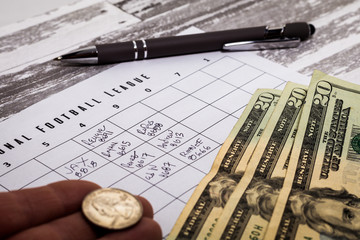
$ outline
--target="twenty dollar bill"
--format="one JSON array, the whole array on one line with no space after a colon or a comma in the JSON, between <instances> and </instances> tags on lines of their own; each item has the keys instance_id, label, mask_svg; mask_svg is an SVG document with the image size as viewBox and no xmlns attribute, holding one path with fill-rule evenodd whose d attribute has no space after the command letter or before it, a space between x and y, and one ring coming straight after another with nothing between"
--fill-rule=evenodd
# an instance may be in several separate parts
<instances>
[{"instance_id":1,"label":"twenty dollar bill","mask_svg":"<svg viewBox=\"0 0 360 240\"><path fill-rule=\"evenodd\" d=\"M305 104L299 125L299 130L296 136L284 184L279 196L264 239L360 239L360 190L359 186L360 180L360 86L343 81L315 70L310 84Z\"/></svg>"}]
</instances>

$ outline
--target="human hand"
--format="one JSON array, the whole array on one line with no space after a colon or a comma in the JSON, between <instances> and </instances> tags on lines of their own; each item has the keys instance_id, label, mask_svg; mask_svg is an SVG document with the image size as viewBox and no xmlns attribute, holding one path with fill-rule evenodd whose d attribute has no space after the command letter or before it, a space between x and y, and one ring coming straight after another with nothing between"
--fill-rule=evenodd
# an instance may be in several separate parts
<instances>
[{"instance_id":1,"label":"human hand","mask_svg":"<svg viewBox=\"0 0 360 240\"><path fill-rule=\"evenodd\" d=\"M90 192L101 187L93 183L84 181L70 180L55 183L42 187L9 192L4 192L0 193L0 240L7 237L12 240L28 239L65 239L70 240L89 239L113 240L111 239L128 240L140 239L143 240L150 240L161 239L162 235L160 227L153 219L153 210L149 202L145 199L141 197L137 197L141 202L143 206L143 217L137 224L132 227L118 231L105 230L90 223L83 217L81 210L81 204L84 197Z\"/></svg>"}]
</instances>

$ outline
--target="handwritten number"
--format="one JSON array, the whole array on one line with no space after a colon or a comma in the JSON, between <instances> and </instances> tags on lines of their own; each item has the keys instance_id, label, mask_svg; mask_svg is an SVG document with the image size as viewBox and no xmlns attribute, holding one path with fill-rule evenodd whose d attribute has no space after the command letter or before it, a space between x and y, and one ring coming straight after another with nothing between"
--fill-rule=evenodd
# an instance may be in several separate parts
<instances>
[{"instance_id":1,"label":"handwritten number","mask_svg":"<svg viewBox=\"0 0 360 240\"><path fill-rule=\"evenodd\" d=\"M91 161L91 163L90 163L92 167L92 168L97 167L97 162Z\"/></svg>"},{"instance_id":2,"label":"handwritten number","mask_svg":"<svg viewBox=\"0 0 360 240\"><path fill-rule=\"evenodd\" d=\"M6 162L5 162L2 164L6 167L10 167L12 165L10 163Z\"/></svg>"},{"instance_id":3,"label":"handwritten number","mask_svg":"<svg viewBox=\"0 0 360 240\"><path fill-rule=\"evenodd\" d=\"M46 146L44 147L49 147L51 145L49 143L45 142L43 142L42 145Z\"/></svg>"},{"instance_id":4,"label":"handwritten number","mask_svg":"<svg viewBox=\"0 0 360 240\"><path fill-rule=\"evenodd\" d=\"M78 172L76 172L75 175L80 178L82 177L82 174Z\"/></svg>"},{"instance_id":5,"label":"handwritten number","mask_svg":"<svg viewBox=\"0 0 360 240\"><path fill-rule=\"evenodd\" d=\"M80 123L79 126L82 127L86 127L86 125L82 123Z\"/></svg>"},{"instance_id":6,"label":"handwritten number","mask_svg":"<svg viewBox=\"0 0 360 240\"><path fill-rule=\"evenodd\" d=\"M176 72L175 75L180 76L181 76L179 72Z\"/></svg>"},{"instance_id":7,"label":"handwritten number","mask_svg":"<svg viewBox=\"0 0 360 240\"><path fill-rule=\"evenodd\" d=\"M211 61L210 60L206 58L202 59L207 62Z\"/></svg>"},{"instance_id":8,"label":"handwritten number","mask_svg":"<svg viewBox=\"0 0 360 240\"><path fill-rule=\"evenodd\" d=\"M113 108L118 109L120 108L120 106L116 104L115 105L114 103Z\"/></svg>"}]
</instances>

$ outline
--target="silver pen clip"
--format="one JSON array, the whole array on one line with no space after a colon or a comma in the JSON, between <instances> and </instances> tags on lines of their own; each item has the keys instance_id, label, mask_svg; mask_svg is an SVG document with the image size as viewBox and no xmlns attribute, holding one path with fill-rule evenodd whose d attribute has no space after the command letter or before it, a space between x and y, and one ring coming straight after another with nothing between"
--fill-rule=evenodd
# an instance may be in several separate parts
<instances>
[{"instance_id":1,"label":"silver pen clip","mask_svg":"<svg viewBox=\"0 0 360 240\"><path fill-rule=\"evenodd\" d=\"M283 38L279 39L267 39L263 40L247 41L235 42L231 43L227 43L223 45L223 50L228 51L239 51L260 50L274 49L287 48L291 48L298 47L300 44L300 38Z\"/></svg>"}]
</instances>

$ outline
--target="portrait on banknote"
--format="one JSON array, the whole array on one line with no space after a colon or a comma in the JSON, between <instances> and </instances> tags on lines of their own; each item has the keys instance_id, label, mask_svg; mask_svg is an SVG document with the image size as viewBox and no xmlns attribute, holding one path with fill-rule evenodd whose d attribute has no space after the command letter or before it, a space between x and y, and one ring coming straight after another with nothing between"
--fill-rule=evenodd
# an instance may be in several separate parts
<instances>
[{"instance_id":1,"label":"portrait on banknote","mask_svg":"<svg viewBox=\"0 0 360 240\"><path fill-rule=\"evenodd\" d=\"M355 195L349 192L344 188L337 190L327 187L321 188L317 187L304 191L299 191L293 190L289 197L290 204L289 209L298 220L300 224L305 224L316 231L323 235L322 239L360 239L360 199ZM259 215L265 220L270 221L278 196L285 178L275 177L270 179L254 178L251 184L246 190L245 195L247 208L251 209L254 215ZM237 183L243 175L243 172L219 176L210 183L210 197L216 202L218 207L224 207L235 188Z\"/></svg>"},{"instance_id":2,"label":"portrait on banknote","mask_svg":"<svg viewBox=\"0 0 360 240\"><path fill-rule=\"evenodd\" d=\"M291 210L296 217L300 219L300 223L305 224L320 233L329 237L331 237L326 239L360 239L360 200L356 195L349 193L346 189L334 190L333 188L313 188L309 190L300 192L292 192L289 198Z\"/></svg>"},{"instance_id":3,"label":"portrait on banknote","mask_svg":"<svg viewBox=\"0 0 360 240\"><path fill-rule=\"evenodd\" d=\"M229 199L235 188L242 176L243 175L238 173L234 173L232 174L222 174L218 176L212 181L209 184L210 188L209 189L209 193L211 200L215 202L215 206L218 207L224 208L224 207Z\"/></svg>"}]
</instances>

